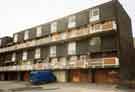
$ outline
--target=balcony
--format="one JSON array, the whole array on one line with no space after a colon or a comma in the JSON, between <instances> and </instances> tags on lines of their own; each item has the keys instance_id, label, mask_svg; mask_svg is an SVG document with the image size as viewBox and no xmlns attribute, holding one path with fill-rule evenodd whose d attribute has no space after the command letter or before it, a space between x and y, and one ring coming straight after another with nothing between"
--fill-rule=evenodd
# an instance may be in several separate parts
<instances>
[{"instance_id":1,"label":"balcony","mask_svg":"<svg viewBox=\"0 0 135 92\"><path fill-rule=\"evenodd\" d=\"M88 67L91 68L100 68L113 67L119 67L119 61L117 57L112 57L108 58L103 58L93 59L89 59L88 62Z\"/></svg>"},{"instance_id":2,"label":"balcony","mask_svg":"<svg viewBox=\"0 0 135 92\"><path fill-rule=\"evenodd\" d=\"M74 30L70 30L68 33L68 38L73 38L77 36L77 31L79 30L75 29Z\"/></svg>"},{"instance_id":3,"label":"balcony","mask_svg":"<svg viewBox=\"0 0 135 92\"><path fill-rule=\"evenodd\" d=\"M100 32L107 31L117 30L117 26L115 21L108 21L103 23L93 24L91 25L90 23L89 28L89 33L91 34Z\"/></svg>"},{"instance_id":4,"label":"balcony","mask_svg":"<svg viewBox=\"0 0 135 92\"><path fill-rule=\"evenodd\" d=\"M0 48L0 53L5 52L12 51L25 48L33 47L46 44L49 43L51 43L57 41L70 39L83 36L89 35L95 33L101 32L103 31L107 31L116 30L117 28L116 22L114 21L107 21L107 22L95 24L91 25L91 24L87 26L89 27L85 27L78 29L72 29L67 32L68 31L60 33L56 33L51 36L46 37L38 39L32 40L33 41L28 41L24 43L17 44L9 47L4 48Z\"/></svg>"},{"instance_id":5,"label":"balcony","mask_svg":"<svg viewBox=\"0 0 135 92\"><path fill-rule=\"evenodd\" d=\"M115 68L119 67L119 61L117 57L100 58L92 59L88 59L86 58L82 59L78 59L74 57L72 57L70 61L68 61L64 58L61 58L59 62L56 62L56 59L52 60L55 62L48 63L44 63L30 64L18 65L10 66L6 66L0 67L0 71L21 71L36 70L41 70L56 69L70 69L85 68L105 68L110 67L110 68L114 67L112 68L117 67Z\"/></svg>"},{"instance_id":6,"label":"balcony","mask_svg":"<svg viewBox=\"0 0 135 92\"><path fill-rule=\"evenodd\" d=\"M58 34L53 34L51 38L51 41L56 41L60 40L61 37L60 34L56 33Z\"/></svg>"},{"instance_id":7,"label":"balcony","mask_svg":"<svg viewBox=\"0 0 135 92\"><path fill-rule=\"evenodd\" d=\"M2 48L0 49L0 53L10 51L21 49L26 48L37 46L45 44L49 42L50 42L51 38L50 40L50 37L46 37L38 40L34 40L23 43L14 45L15 46L5 47L7 48Z\"/></svg>"},{"instance_id":8,"label":"balcony","mask_svg":"<svg viewBox=\"0 0 135 92\"><path fill-rule=\"evenodd\" d=\"M6 66L0 67L0 71L16 71L17 67L15 65L13 66Z\"/></svg>"},{"instance_id":9,"label":"balcony","mask_svg":"<svg viewBox=\"0 0 135 92\"><path fill-rule=\"evenodd\" d=\"M115 30L117 29L117 26L115 21L107 21L109 22L105 22L102 24L102 28L104 31Z\"/></svg>"},{"instance_id":10,"label":"balcony","mask_svg":"<svg viewBox=\"0 0 135 92\"><path fill-rule=\"evenodd\" d=\"M82 29L78 29L77 34L78 38L80 36L84 36L89 34L89 29L87 28L80 28Z\"/></svg>"}]
</instances>

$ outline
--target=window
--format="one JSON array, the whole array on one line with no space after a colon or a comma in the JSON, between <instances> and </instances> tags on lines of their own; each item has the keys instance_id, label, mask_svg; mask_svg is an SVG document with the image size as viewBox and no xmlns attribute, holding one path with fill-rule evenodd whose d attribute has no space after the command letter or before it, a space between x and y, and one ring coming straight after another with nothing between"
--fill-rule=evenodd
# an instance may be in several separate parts
<instances>
[{"instance_id":1,"label":"window","mask_svg":"<svg viewBox=\"0 0 135 92\"><path fill-rule=\"evenodd\" d=\"M27 51L24 51L23 54L22 60L27 60Z\"/></svg>"},{"instance_id":2,"label":"window","mask_svg":"<svg viewBox=\"0 0 135 92\"><path fill-rule=\"evenodd\" d=\"M76 26L76 16L70 16L68 20L68 28L72 28Z\"/></svg>"},{"instance_id":3,"label":"window","mask_svg":"<svg viewBox=\"0 0 135 92\"><path fill-rule=\"evenodd\" d=\"M90 9L89 17L89 21L92 22L98 20L99 20L100 16L99 13L99 8L95 8L91 10Z\"/></svg>"},{"instance_id":4,"label":"window","mask_svg":"<svg viewBox=\"0 0 135 92\"><path fill-rule=\"evenodd\" d=\"M36 59L40 58L40 48L36 48L35 51L35 57Z\"/></svg>"},{"instance_id":5,"label":"window","mask_svg":"<svg viewBox=\"0 0 135 92\"><path fill-rule=\"evenodd\" d=\"M51 46L50 49L50 55L51 57L55 57L56 55L56 46Z\"/></svg>"},{"instance_id":6,"label":"window","mask_svg":"<svg viewBox=\"0 0 135 92\"><path fill-rule=\"evenodd\" d=\"M90 40L90 44L89 42L90 46L95 46L101 43L101 41L100 37L95 37L91 39Z\"/></svg>"},{"instance_id":7,"label":"window","mask_svg":"<svg viewBox=\"0 0 135 92\"><path fill-rule=\"evenodd\" d=\"M24 36L24 40L28 40L29 38L29 31L25 31Z\"/></svg>"},{"instance_id":8,"label":"window","mask_svg":"<svg viewBox=\"0 0 135 92\"><path fill-rule=\"evenodd\" d=\"M15 51L12 55L12 61L15 61L16 59L16 55Z\"/></svg>"},{"instance_id":9,"label":"window","mask_svg":"<svg viewBox=\"0 0 135 92\"><path fill-rule=\"evenodd\" d=\"M68 44L68 54L71 55L76 54L76 43L74 42L72 42Z\"/></svg>"},{"instance_id":10,"label":"window","mask_svg":"<svg viewBox=\"0 0 135 92\"><path fill-rule=\"evenodd\" d=\"M51 33L58 31L57 30L57 22L53 22L51 25Z\"/></svg>"},{"instance_id":11,"label":"window","mask_svg":"<svg viewBox=\"0 0 135 92\"><path fill-rule=\"evenodd\" d=\"M18 34L15 34L14 37L13 41L16 42L17 42L18 38Z\"/></svg>"},{"instance_id":12,"label":"window","mask_svg":"<svg viewBox=\"0 0 135 92\"><path fill-rule=\"evenodd\" d=\"M42 27L40 26L36 28L36 36L39 37L42 35Z\"/></svg>"}]
</instances>

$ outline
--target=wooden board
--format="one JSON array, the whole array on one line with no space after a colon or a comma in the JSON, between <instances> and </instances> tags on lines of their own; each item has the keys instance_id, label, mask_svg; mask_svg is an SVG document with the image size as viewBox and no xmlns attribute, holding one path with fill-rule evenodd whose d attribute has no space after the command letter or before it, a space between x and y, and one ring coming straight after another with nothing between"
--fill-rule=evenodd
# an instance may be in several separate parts
<instances>
[{"instance_id":1,"label":"wooden board","mask_svg":"<svg viewBox=\"0 0 135 92\"><path fill-rule=\"evenodd\" d=\"M108 83L106 84L110 83L109 84L119 83L119 75L118 71L114 70L97 70L95 74L95 82L98 83L106 83L104 84Z\"/></svg>"}]
</instances>

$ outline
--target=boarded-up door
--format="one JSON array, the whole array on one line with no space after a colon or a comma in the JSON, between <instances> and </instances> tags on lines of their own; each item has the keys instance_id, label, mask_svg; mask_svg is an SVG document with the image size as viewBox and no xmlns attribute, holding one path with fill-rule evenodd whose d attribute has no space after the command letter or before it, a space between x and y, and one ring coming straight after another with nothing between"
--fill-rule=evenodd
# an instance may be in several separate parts
<instances>
[{"instance_id":1,"label":"boarded-up door","mask_svg":"<svg viewBox=\"0 0 135 92\"><path fill-rule=\"evenodd\" d=\"M29 79L29 72L24 72L23 76L23 80L26 81L30 80Z\"/></svg>"},{"instance_id":2,"label":"boarded-up door","mask_svg":"<svg viewBox=\"0 0 135 92\"><path fill-rule=\"evenodd\" d=\"M98 83L111 83L112 84L120 82L119 81L119 72L115 70L97 70L95 74L95 82Z\"/></svg>"},{"instance_id":3,"label":"boarded-up door","mask_svg":"<svg viewBox=\"0 0 135 92\"><path fill-rule=\"evenodd\" d=\"M88 74L88 70L81 70L80 76L81 82L89 82L89 79L90 75Z\"/></svg>"},{"instance_id":4,"label":"boarded-up door","mask_svg":"<svg viewBox=\"0 0 135 92\"><path fill-rule=\"evenodd\" d=\"M80 82L80 70L70 70L70 81L73 82Z\"/></svg>"},{"instance_id":5,"label":"boarded-up door","mask_svg":"<svg viewBox=\"0 0 135 92\"><path fill-rule=\"evenodd\" d=\"M92 74L90 70L86 69L77 69L75 70L70 70L70 75L69 73L70 77L69 75L70 78L70 81L73 82L92 82Z\"/></svg>"}]
</instances>

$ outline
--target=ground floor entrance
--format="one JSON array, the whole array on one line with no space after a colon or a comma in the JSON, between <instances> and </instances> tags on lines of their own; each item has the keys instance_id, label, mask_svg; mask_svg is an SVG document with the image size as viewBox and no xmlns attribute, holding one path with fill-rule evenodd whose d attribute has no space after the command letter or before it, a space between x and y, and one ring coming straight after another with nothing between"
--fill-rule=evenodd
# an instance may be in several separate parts
<instances>
[{"instance_id":1,"label":"ground floor entrance","mask_svg":"<svg viewBox=\"0 0 135 92\"><path fill-rule=\"evenodd\" d=\"M69 81L72 82L92 82L92 72L88 69L72 69L74 70L69 70Z\"/></svg>"},{"instance_id":2,"label":"ground floor entrance","mask_svg":"<svg viewBox=\"0 0 135 92\"><path fill-rule=\"evenodd\" d=\"M9 72L0 72L0 80L4 80L8 81L9 80L15 80L24 81L28 81L29 79L29 71L20 71L22 72L17 71L19 72L13 71Z\"/></svg>"},{"instance_id":3,"label":"ground floor entrance","mask_svg":"<svg viewBox=\"0 0 135 92\"><path fill-rule=\"evenodd\" d=\"M105 69L101 68L103 69L74 69L58 70L54 70L52 71L55 76L56 76L57 80L57 82L69 82L82 83L80 82L84 83L82 82L93 83L111 83L109 84L119 83L120 79L119 74L120 76L119 69L112 69L112 68L107 69L103 68ZM0 72L0 80L14 80L29 81L30 71L21 71L15 72L11 71L13 72Z\"/></svg>"},{"instance_id":4,"label":"ground floor entrance","mask_svg":"<svg viewBox=\"0 0 135 92\"><path fill-rule=\"evenodd\" d=\"M69 70L69 76L68 74L69 78L69 82L78 82L76 83L80 82L84 82L97 83L111 83L109 84L119 83L120 79L119 75L120 73L119 74L119 69L72 69L74 70Z\"/></svg>"}]
</instances>

